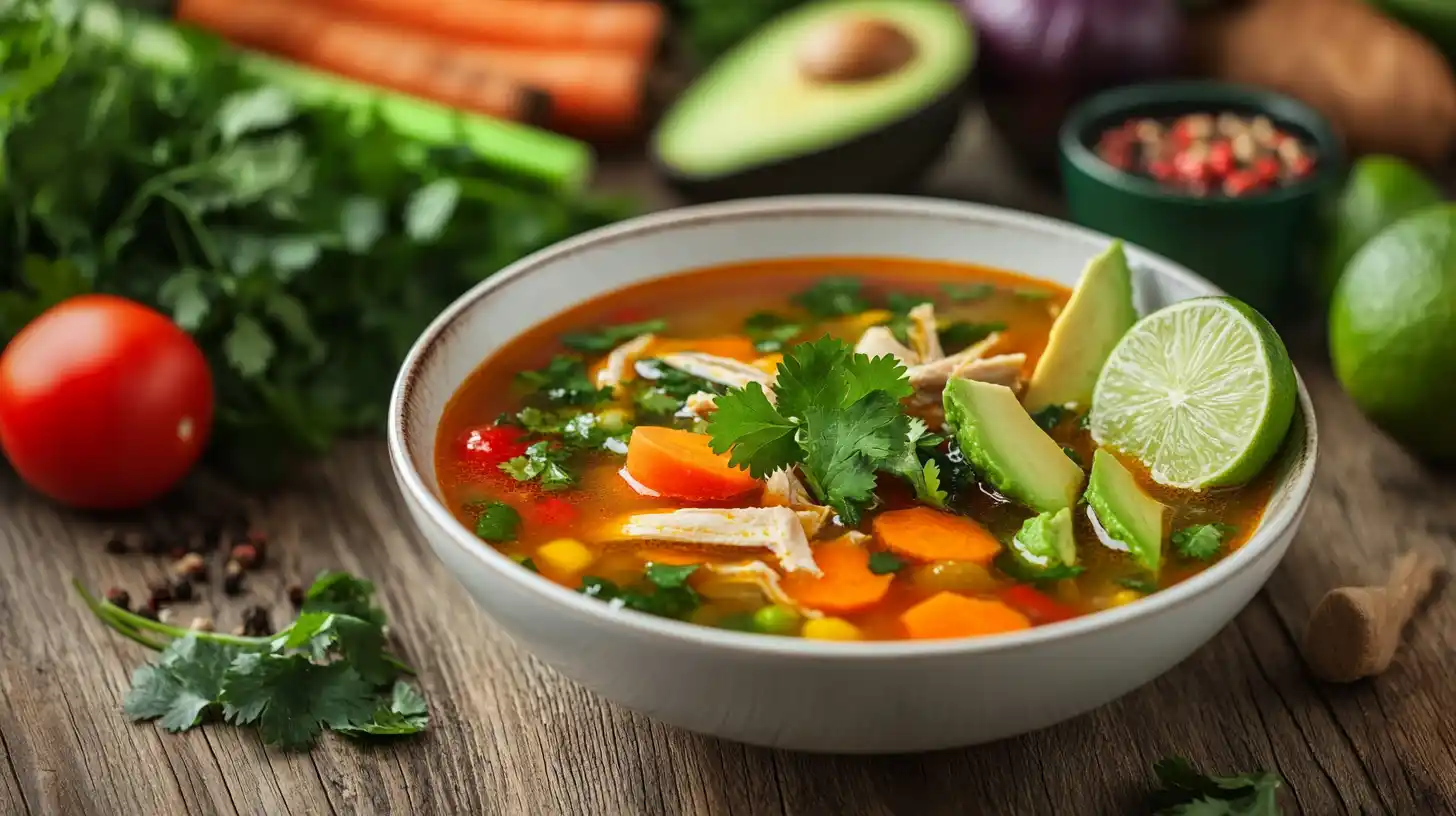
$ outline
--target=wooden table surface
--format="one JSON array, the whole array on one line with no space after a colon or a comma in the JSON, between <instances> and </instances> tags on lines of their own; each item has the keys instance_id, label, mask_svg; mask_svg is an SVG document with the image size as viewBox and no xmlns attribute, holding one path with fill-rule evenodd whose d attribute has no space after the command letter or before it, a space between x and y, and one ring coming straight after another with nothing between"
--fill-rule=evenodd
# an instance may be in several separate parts
<instances>
[{"instance_id":1,"label":"wooden table surface","mask_svg":"<svg viewBox=\"0 0 1456 816\"><path fill-rule=\"evenodd\" d=\"M257 594L234 602L216 593L197 606L231 629L245 603L273 602L275 621L290 617L281 587L334 566L377 580L396 633L430 700L433 726L424 737L370 748L327 737L311 754L266 750L252 732L213 724L176 737L124 718L119 700L146 651L100 626L68 588L73 577L97 589L119 584L138 594L166 568L157 557L104 555L99 523L59 510L27 492L13 477L0 478L0 813L129 814L291 813L750 814L1137 814L1156 759L1179 754L1221 771L1275 769L1290 783L1284 801L1289 814L1456 814L1456 606L1443 591L1410 629L1398 663L1382 678L1345 687L1319 685L1305 672L1295 646L1313 604L1332 585L1380 577L1397 551L1426 544L1449 554L1456 531L1456 483L1421 467L1369 426L1336 386L1315 331L1289 338L1317 406L1322 439L1315 493L1302 532L1269 584L1233 624L1175 670L1110 706L1039 733L971 749L899 757L847 758L774 752L678 731L608 704L561 679L511 643L474 605L410 529L379 440L347 444L261 511L272 538L272 571L252 583ZM928 192L1031 209L1055 210L1055 200L1008 173L978 122L972 122ZM604 172L614 184L641 184L642 169L629 162Z\"/></svg>"}]
</instances>

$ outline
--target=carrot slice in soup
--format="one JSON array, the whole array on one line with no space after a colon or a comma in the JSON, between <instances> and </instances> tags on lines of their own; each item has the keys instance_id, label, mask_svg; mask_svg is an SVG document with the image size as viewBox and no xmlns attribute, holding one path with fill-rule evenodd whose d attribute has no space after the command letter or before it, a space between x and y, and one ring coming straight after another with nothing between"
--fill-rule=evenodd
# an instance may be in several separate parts
<instances>
[{"instance_id":1,"label":"carrot slice in soup","mask_svg":"<svg viewBox=\"0 0 1456 816\"><path fill-rule=\"evenodd\" d=\"M696 352L748 362L756 361L761 355L747 337L737 335L713 336L712 337L685 339L661 339L649 348L648 356L679 352Z\"/></svg>"},{"instance_id":2,"label":"carrot slice in soup","mask_svg":"<svg viewBox=\"0 0 1456 816\"><path fill-rule=\"evenodd\" d=\"M934 639L996 634L1030 628L1031 623L1024 615L1002 602L971 598L948 591L943 591L907 610L900 618L908 637L915 639Z\"/></svg>"},{"instance_id":3,"label":"carrot slice in soup","mask_svg":"<svg viewBox=\"0 0 1456 816\"><path fill-rule=\"evenodd\" d=\"M838 539L814 547L814 558L824 574L820 578L804 572L787 573L782 580L783 589L800 604L813 609L835 614L851 613L864 610L881 601L889 590L893 578L893 574L877 575L869 570L869 552L863 547L844 539Z\"/></svg>"},{"instance_id":4,"label":"carrot slice in soup","mask_svg":"<svg viewBox=\"0 0 1456 816\"><path fill-rule=\"evenodd\" d=\"M1001 544L988 530L972 520L924 507L886 512L876 517L873 523L874 532L884 546L899 555L917 561L969 561L983 564L988 563L1001 551Z\"/></svg>"},{"instance_id":5,"label":"carrot slice in soup","mask_svg":"<svg viewBox=\"0 0 1456 816\"><path fill-rule=\"evenodd\" d=\"M729 456L714 453L709 446L709 436L676 429L651 426L641 426L634 429L629 442L626 465L627 472L640 484L664 496L692 500L721 500L736 497L759 487L760 483L745 471L729 465Z\"/></svg>"}]
</instances>

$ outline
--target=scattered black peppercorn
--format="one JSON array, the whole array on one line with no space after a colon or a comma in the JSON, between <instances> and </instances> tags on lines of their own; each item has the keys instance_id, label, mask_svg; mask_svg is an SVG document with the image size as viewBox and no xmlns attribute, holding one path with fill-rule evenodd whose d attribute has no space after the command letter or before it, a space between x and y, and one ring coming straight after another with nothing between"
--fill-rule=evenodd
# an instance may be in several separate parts
<instances>
[{"instance_id":1,"label":"scattered black peppercorn","mask_svg":"<svg viewBox=\"0 0 1456 816\"><path fill-rule=\"evenodd\" d=\"M104 549L106 553L115 555L124 554L128 552L130 548L124 538L118 534L112 533L108 537L104 545Z\"/></svg>"},{"instance_id":2,"label":"scattered black peppercorn","mask_svg":"<svg viewBox=\"0 0 1456 816\"><path fill-rule=\"evenodd\" d=\"M172 588L172 593L175 600L183 602L190 601L194 596L194 588L192 582L186 579L183 579L176 582Z\"/></svg>"},{"instance_id":3,"label":"scattered black peppercorn","mask_svg":"<svg viewBox=\"0 0 1456 816\"><path fill-rule=\"evenodd\" d=\"M244 633L247 636L263 636L272 634L272 629L268 611L266 607L259 605L255 605L245 610L242 617Z\"/></svg>"},{"instance_id":4,"label":"scattered black peppercorn","mask_svg":"<svg viewBox=\"0 0 1456 816\"><path fill-rule=\"evenodd\" d=\"M243 591L243 574L240 572L230 572L224 577L223 588L224 593L230 596L235 596L239 594Z\"/></svg>"},{"instance_id":5,"label":"scattered black peppercorn","mask_svg":"<svg viewBox=\"0 0 1456 816\"><path fill-rule=\"evenodd\" d=\"M167 585L163 584L152 588L149 600L149 605L160 607L172 601L173 597L171 588Z\"/></svg>"},{"instance_id":6,"label":"scattered black peppercorn","mask_svg":"<svg viewBox=\"0 0 1456 816\"><path fill-rule=\"evenodd\" d=\"M131 601L129 593L125 590L120 588L110 588L106 594L106 600L110 603L125 610L129 610Z\"/></svg>"},{"instance_id":7,"label":"scattered black peppercorn","mask_svg":"<svg viewBox=\"0 0 1456 816\"><path fill-rule=\"evenodd\" d=\"M301 585L294 584L288 588L288 597L290 602L295 609L301 608L305 599L305 591Z\"/></svg>"}]
</instances>

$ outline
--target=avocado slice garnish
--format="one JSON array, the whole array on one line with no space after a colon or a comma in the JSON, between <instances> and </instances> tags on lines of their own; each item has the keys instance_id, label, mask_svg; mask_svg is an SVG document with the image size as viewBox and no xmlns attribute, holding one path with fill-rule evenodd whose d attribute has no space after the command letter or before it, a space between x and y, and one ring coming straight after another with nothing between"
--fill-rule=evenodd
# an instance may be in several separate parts
<instances>
[{"instance_id":1,"label":"avocado slice garnish","mask_svg":"<svg viewBox=\"0 0 1456 816\"><path fill-rule=\"evenodd\" d=\"M1046 347L1030 379L1024 399L1027 410L1034 413L1053 405L1085 411L1090 408L1092 394L1100 372L1117 343L1139 318L1133 300L1132 276L1121 241L1114 241L1107 249L1089 262L1066 305L1053 323Z\"/></svg>"},{"instance_id":2,"label":"avocado slice garnish","mask_svg":"<svg viewBox=\"0 0 1456 816\"><path fill-rule=\"evenodd\" d=\"M1119 549L1125 548L1137 564L1155 578L1161 568L1165 521L1167 508L1143 490L1131 472L1112 454L1100 449L1095 454L1085 497L1094 521L1105 535L1104 544Z\"/></svg>"},{"instance_id":3,"label":"avocado slice garnish","mask_svg":"<svg viewBox=\"0 0 1456 816\"><path fill-rule=\"evenodd\" d=\"M953 428L960 449L984 480L1004 495L1041 513L1053 513L1074 506L1085 477L1082 470L1025 410L1013 391L1005 386L955 377L948 383L942 395L947 428Z\"/></svg>"},{"instance_id":4,"label":"avocado slice garnish","mask_svg":"<svg viewBox=\"0 0 1456 816\"><path fill-rule=\"evenodd\" d=\"M839 192L889 190L913 181L943 152L960 117L975 50L968 24L953 4L938 0L840 0L814 3L780 15L714 64L665 114L652 138L652 154L660 170L690 198L710 198L802 192Z\"/></svg>"}]
</instances>

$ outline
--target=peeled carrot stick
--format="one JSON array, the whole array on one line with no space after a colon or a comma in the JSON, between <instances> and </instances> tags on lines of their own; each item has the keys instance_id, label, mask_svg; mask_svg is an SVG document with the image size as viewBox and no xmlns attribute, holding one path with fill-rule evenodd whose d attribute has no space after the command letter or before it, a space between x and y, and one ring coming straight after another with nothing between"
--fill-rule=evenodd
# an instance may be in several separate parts
<instances>
[{"instance_id":1,"label":"peeled carrot stick","mask_svg":"<svg viewBox=\"0 0 1456 816\"><path fill-rule=\"evenodd\" d=\"M924 507L916 507L883 513L875 518L873 525L875 535L886 548L904 557L921 562L942 561L969 561L984 564L989 562L1001 551L1001 544L990 532L972 520Z\"/></svg>"},{"instance_id":2,"label":"peeled carrot stick","mask_svg":"<svg viewBox=\"0 0 1456 816\"><path fill-rule=\"evenodd\" d=\"M513 121L544 122L551 101L548 95L503 72L488 70L475 61L461 58L460 51L427 37L345 19L317 6L286 0L177 0L176 19L203 28L237 44L288 57L295 61L381 87L397 90L454 107Z\"/></svg>"},{"instance_id":3,"label":"peeled carrot stick","mask_svg":"<svg viewBox=\"0 0 1456 816\"><path fill-rule=\"evenodd\" d=\"M1030 628L1031 623L1024 615L1002 602L970 598L946 590L903 612L900 619L908 637L915 639L934 639L996 634Z\"/></svg>"},{"instance_id":4,"label":"peeled carrot stick","mask_svg":"<svg viewBox=\"0 0 1456 816\"><path fill-rule=\"evenodd\" d=\"M654 50L664 28L665 16L661 4L646 0L476 0L326 0L339 8L414 29L430 31L457 39L536 48L617 51L645 55Z\"/></svg>"},{"instance_id":5,"label":"peeled carrot stick","mask_svg":"<svg viewBox=\"0 0 1456 816\"><path fill-rule=\"evenodd\" d=\"M460 44L452 46L462 59L489 72L504 75L546 92L552 99L551 128L582 136L620 136L631 132L638 126L643 111L645 87L650 61L646 56L624 52L555 50L500 47L477 44Z\"/></svg>"},{"instance_id":6,"label":"peeled carrot stick","mask_svg":"<svg viewBox=\"0 0 1456 816\"><path fill-rule=\"evenodd\" d=\"M722 500L741 495L759 487L760 483L745 471L729 465L730 456L713 452L709 446L709 436L683 430L654 426L639 426L633 430L628 446L626 465L627 472L641 485L668 497L692 500Z\"/></svg>"},{"instance_id":7,"label":"peeled carrot stick","mask_svg":"<svg viewBox=\"0 0 1456 816\"><path fill-rule=\"evenodd\" d=\"M893 574L875 575L869 568L869 552L865 548L846 539L838 539L814 547L814 558L824 575L816 576L800 571L789 573L782 580L783 589L796 601L806 607L833 614L853 613L869 608L884 598L893 580Z\"/></svg>"}]
</instances>

